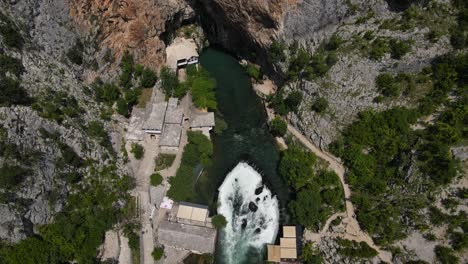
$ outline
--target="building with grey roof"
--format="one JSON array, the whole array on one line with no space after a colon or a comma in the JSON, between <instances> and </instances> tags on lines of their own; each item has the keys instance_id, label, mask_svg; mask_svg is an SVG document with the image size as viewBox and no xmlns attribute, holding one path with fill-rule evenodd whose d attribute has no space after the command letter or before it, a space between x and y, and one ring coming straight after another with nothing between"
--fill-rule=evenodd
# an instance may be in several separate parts
<instances>
[{"instance_id":1,"label":"building with grey roof","mask_svg":"<svg viewBox=\"0 0 468 264\"><path fill-rule=\"evenodd\" d=\"M175 247L173 248L188 250L197 253L213 253L215 249L216 237L216 229L206 227L166 221L162 221L162 222L158 229L158 239L160 243L167 247Z\"/></svg>"},{"instance_id":2,"label":"building with grey roof","mask_svg":"<svg viewBox=\"0 0 468 264\"><path fill-rule=\"evenodd\" d=\"M165 123L168 124L181 124L183 120L183 108L179 106L178 105L178 99L176 98L171 98L173 97L169 98L168 104L165 115Z\"/></svg>"},{"instance_id":3,"label":"building with grey roof","mask_svg":"<svg viewBox=\"0 0 468 264\"><path fill-rule=\"evenodd\" d=\"M167 106L167 102L159 102L161 103L157 103L153 104L151 111L148 116L148 117L142 127L142 130L150 134L161 134L163 129L165 114Z\"/></svg>"},{"instance_id":4,"label":"building with grey roof","mask_svg":"<svg viewBox=\"0 0 468 264\"><path fill-rule=\"evenodd\" d=\"M210 137L210 132L215 125L215 120L214 113L212 112L207 112L209 113L195 114L193 118L190 125L191 130L196 131L201 131L205 136Z\"/></svg>"},{"instance_id":5,"label":"building with grey roof","mask_svg":"<svg viewBox=\"0 0 468 264\"><path fill-rule=\"evenodd\" d=\"M177 151L179 147L181 138L182 130L182 125L178 124L165 124L164 127L163 133L159 144L161 148L162 151Z\"/></svg>"}]
</instances>

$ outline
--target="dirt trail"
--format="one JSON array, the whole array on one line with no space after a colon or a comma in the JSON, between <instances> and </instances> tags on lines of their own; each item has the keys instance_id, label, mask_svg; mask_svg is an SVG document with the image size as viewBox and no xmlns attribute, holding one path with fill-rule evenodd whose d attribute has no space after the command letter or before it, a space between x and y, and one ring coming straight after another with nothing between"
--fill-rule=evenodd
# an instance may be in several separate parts
<instances>
[{"instance_id":1,"label":"dirt trail","mask_svg":"<svg viewBox=\"0 0 468 264\"><path fill-rule=\"evenodd\" d=\"M353 205L350 200L351 192L349 186L344 180L345 168L338 160L338 159L329 153L318 148L292 125L288 124L288 131L296 137L300 142L317 156L329 163L329 168L333 170L338 175L343 188L346 206L346 213L336 213L329 218L320 233L306 232L305 236L306 240L318 241L326 233L331 222L335 219L340 216L344 217L342 221L345 227L345 233L336 235L339 237L359 242L363 241L378 252L378 256L383 262L391 263L391 253L380 249L373 241L371 237L366 233L362 231L355 217L355 210Z\"/></svg>"}]
</instances>

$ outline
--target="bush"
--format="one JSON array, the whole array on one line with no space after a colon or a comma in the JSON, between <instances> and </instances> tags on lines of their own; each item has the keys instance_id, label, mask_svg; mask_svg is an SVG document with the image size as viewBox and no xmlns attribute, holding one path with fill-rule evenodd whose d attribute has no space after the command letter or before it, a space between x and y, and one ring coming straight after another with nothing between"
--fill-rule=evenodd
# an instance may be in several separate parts
<instances>
[{"instance_id":1,"label":"bush","mask_svg":"<svg viewBox=\"0 0 468 264\"><path fill-rule=\"evenodd\" d=\"M0 188L5 189L12 189L18 186L22 183L28 172L27 170L21 167L17 166L3 165L0 169Z\"/></svg>"},{"instance_id":2,"label":"bush","mask_svg":"<svg viewBox=\"0 0 468 264\"><path fill-rule=\"evenodd\" d=\"M385 96L390 97L395 97L400 95L400 88L393 76L389 73L382 73L384 74L379 74L376 79L377 88L378 88L381 93Z\"/></svg>"},{"instance_id":3,"label":"bush","mask_svg":"<svg viewBox=\"0 0 468 264\"><path fill-rule=\"evenodd\" d=\"M212 223L215 228L219 230L227 225L227 221L225 217L222 215L219 214L212 217Z\"/></svg>"},{"instance_id":4,"label":"bush","mask_svg":"<svg viewBox=\"0 0 468 264\"><path fill-rule=\"evenodd\" d=\"M0 78L0 106L23 105L30 105L32 102L32 100L23 87L20 86L20 82L14 79L7 77L3 78Z\"/></svg>"},{"instance_id":5,"label":"bush","mask_svg":"<svg viewBox=\"0 0 468 264\"><path fill-rule=\"evenodd\" d=\"M247 75L252 78L257 82L261 82L262 80L262 75L259 69L256 65L248 63L246 67L245 68Z\"/></svg>"},{"instance_id":6,"label":"bush","mask_svg":"<svg viewBox=\"0 0 468 264\"><path fill-rule=\"evenodd\" d=\"M83 44L80 40L76 40L76 41L75 45L71 48L70 48L66 54L69 60L73 63L78 65L82 65L83 61L83 56L84 48Z\"/></svg>"},{"instance_id":7,"label":"bush","mask_svg":"<svg viewBox=\"0 0 468 264\"><path fill-rule=\"evenodd\" d=\"M277 137L281 137L285 135L287 131L287 124L283 119L279 117L276 117L271 121L270 126L270 131L273 135Z\"/></svg>"},{"instance_id":8,"label":"bush","mask_svg":"<svg viewBox=\"0 0 468 264\"><path fill-rule=\"evenodd\" d=\"M0 34L2 35L4 44L10 48L14 48L21 49L23 46L24 40L21 34L19 29L7 16L2 13L0 13Z\"/></svg>"},{"instance_id":9,"label":"bush","mask_svg":"<svg viewBox=\"0 0 468 264\"><path fill-rule=\"evenodd\" d=\"M119 85L125 89L130 89L132 86L132 80L134 68L134 62L133 55L127 50L126 50L123 55L121 59L120 68L121 66L122 73L119 78Z\"/></svg>"},{"instance_id":10,"label":"bush","mask_svg":"<svg viewBox=\"0 0 468 264\"><path fill-rule=\"evenodd\" d=\"M134 157L138 160L142 159L144 155L144 147L137 143L133 143L131 146L131 148L130 152L133 153Z\"/></svg>"},{"instance_id":11,"label":"bush","mask_svg":"<svg viewBox=\"0 0 468 264\"><path fill-rule=\"evenodd\" d=\"M141 85L145 88L150 88L154 86L157 80L157 78L156 74L153 70L146 68L145 68L142 73L141 80Z\"/></svg>"},{"instance_id":12,"label":"bush","mask_svg":"<svg viewBox=\"0 0 468 264\"><path fill-rule=\"evenodd\" d=\"M111 83L101 83L98 81L93 84L96 100L99 102L104 102L108 104L109 105L111 105L120 98L121 94L121 93L119 89L115 84Z\"/></svg>"},{"instance_id":13,"label":"bush","mask_svg":"<svg viewBox=\"0 0 468 264\"><path fill-rule=\"evenodd\" d=\"M453 254L454 252L453 250L447 247L441 246L442 245L437 245L434 250L435 253L438 260L443 264L454 264L459 263L459 259Z\"/></svg>"},{"instance_id":14,"label":"bush","mask_svg":"<svg viewBox=\"0 0 468 264\"><path fill-rule=\"evenodd\" d=\"M155 171L158 171L171 167L176 157L176 155L172 154L159 154L155 161Z\"/></svg>"},{"instance_id":15,"label":"bush","mask_svg":"<svg viewBox=\"0 0 468 264\"><path fill-rule=\"evenodd\" d=\"M298 110L298 106L299 106L302 100L303 96L301 92L299 91L291 91L293 92L289 93L284 102L287 110L290 111L296 112Z\"/></svg>"},{"instance_id":16,"label":"bush","mask_svg":"<svg viewBox=\"0 0 468 264\"><path fill-rule=\"evenodd\" d=\"M283 152L279 165L279 173L287 182L293 189L298 190L306 185L311 182L314 176L313 166L316 161L316 157L314 154L304 150L298 147L293 145Z\"/></svg>"},{"instance_id":17,"label":"bush","mask_svg":"<svg viewBox=\"0 0 468 264\"><path fill-rule=\"evenodd\" d=\"M274 40L270 46L269 51L269 56L270 60L274 63L283 62L286 60L286 56L284 52L285 48L286 50L286 45L283 43L276 40Z\"/></svg>"},{"instance_id":18,"label":"bush","mask_svg":"<svg viewBox=\"0 0 468 264\"><path fill-rule=\"evenodd\" d=\"M164 91L166 96L168 96L168 97L173 95L175 90L180 86L179 80L176 74L169 68L165 66L163 67L162 67L160 72L160 76L162 83L162 87Z\"/></svg>"},{"instance_id":19,"label":"bush","mask_svg":"<svg viewBox=\"0 0 468 264\"><path fill-rule=\"evenodd\" d=\"M118 98L116 105L116 109L117 113L118 113L123 116L128 117L130 116L129 109L127 102L124 98L120 98L119 100Z\"/></svg>"},{"instance_id":20,"label":"bush","mask_svg":"<svg viewBox=\"0 0 468 264\"><path fill-rule=\"evenodd\" d=\"M366 242L362 241L363 242L358 242L350 240L346 240L339 238L337 241L340 246L338 250L339 253L346 256L353 257L366 258L370 258L374 257L378 255L378 252L374 249L369 246Z\"/></svg>"},{"instance_id":21,"label":"bush","mask_svg":"<svg viewBox=\"0 0 468 264\"><path fill-rule=\"evenodd\" d=\"M408 40L404 41L402 41L393 39L390 41L390 45L391 57L395 59L400 59L411 50L411 41Z\"/></svg>"},{"instance_id":22,"label":"bush","mask_svg":"<svg viewBox=\"0 0 468 264\"><path fill-rule=\"evenodd\" d=\"M161 259L164 255L164 247L162 246L160 247L155 247L152 253L152 256L155 261L157 261Z\"/></svg>"},{"instance_id":23,"label":"bush","mask_svg":"<svg viewBox=\"0 0 468 264\"><path fill-rule=\"evenodd\" d=\"M216 80L210 76L208 72L200 67L194 67L192 72L187 71L187 82L191 89L191 93L194 105L198 108L202 109L206 109L217 110L216 92L215 94Z\"/></svg>"},{"instance_id":24,"label":"bush","mask_svg":"<svg viewBox=\"0 0 468 264\"><path fill-rule=\"evenodd\" d=\"M333 34L331 38L329 40L326 45L326 49L330 51L332 51L336 50L340 47L343 42L343 40L339 35L335 34Z\"/></svg>"},{"instance_id":25,"label":"bush","mask_svg":"<svg viewBox=\"0 0 468 264\"><path fill-rule=\"evenodd\" d=\"M372 42L371 45L369 52L369 57L373 60L380 60L384 55L390 51L388 44L386 40L380 37L379 37Z\"/></svg>"},{"instance_id":26,"label":"bush","mask_svg":"<svg viewBox=\"0 0 468 264\"><path fill-rule=\"evenodd\" d=\"M150 177L150 181L152 186L159 186L163 181L163 176L162 178L161 174L157 173L153 173Z\"/></svg>"},{"instance_id":27,"label":"bush","mask_svg":"<svg viewBox=\"0 0 468 264\"><path fill-rule=\"evenodd\" d=\"M320 113L324 112L328 107L328 101L323 97L318 97L314 102L312 106L312 110L317 112Z\"/></svg>"},{"instance_id":28,"label":"bush","mask_svg":"<svg viewBox=\"0 0 468 264\"><path fill-rule=\"evenodd\" d=\"M9 55L0 54L0 77L5 76L6 73L9 72L14 75L18 77L24 72L24 68L22 63L21 60L8 56Z\"/></svg>"}]
</instances>

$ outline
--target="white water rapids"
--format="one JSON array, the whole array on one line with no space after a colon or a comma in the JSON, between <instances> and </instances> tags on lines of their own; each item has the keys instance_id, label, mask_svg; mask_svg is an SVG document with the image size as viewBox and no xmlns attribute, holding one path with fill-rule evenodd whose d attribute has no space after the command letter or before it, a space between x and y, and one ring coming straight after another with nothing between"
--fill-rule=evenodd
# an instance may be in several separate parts
<instances>
[{"instance_id":1,"label":"white water rapids","mask_svg":"<svg viewBox=\"0 0 468 264\"><path fill-rule=\"evenodd\" d=\"M262 177L258 172L246 163L241 162L227 175L223 183L219 188L218 207L217 209L218 213L226 217L227 225L220 234L221 238L220 244L223 258L223 263L230 264L251 263L249 255L253 254L256 255L262 254L266 243L274 243L278 230L279 212L277 199L266 186L262 184Z\"/></svg>"}]
</instances>

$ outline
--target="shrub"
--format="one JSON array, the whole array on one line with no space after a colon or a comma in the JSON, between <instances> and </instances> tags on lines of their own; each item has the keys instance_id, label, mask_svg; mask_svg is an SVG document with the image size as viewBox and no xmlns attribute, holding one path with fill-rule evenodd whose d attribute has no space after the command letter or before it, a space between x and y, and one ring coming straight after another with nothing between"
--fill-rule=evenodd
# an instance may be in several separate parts
<instances>
[{"instance_id":1,"label":"shrub","mask_svg":"<svg viewBox=\"0 0 468 264\"><path fill-rule=\"evenodd\" d=\"M374 249L369 246L366 242L362 241L363 242L358 242L350 240L347 240L339 238L337 241L340 246L338 250L339 253L344 255L346 256L364 258L370 258L374 257L378 255L378 252Z\"/></svg>"},{"instance_id":2,"label":"shrub","mask_svg":"<svg viewBox=\"0 0 468 264\"><path fill-rule=\"evenodd\" d=\"M141 80L141 85L145 88L150 88L154 86L157 80L157 78L156 74L153 70L146 68L145 68L142 73Z\"/></svg>"},{"instance_id":3,"label":"shrub","mask_svg":"<svg viewBox=\"0 0 468 264\"><path fill-rule=\"evenodd\" d=\"M24 40L21 34L19 29L7 16L2 13L0 13L0 34L2 35L4 44L10 48L14 48L21 49L23 46Z\"/></svg>"},{"instance_id":4,"label":"shrub","mask_svg":"<svg viewBox=\"0 0 468 264\"><path fill-rule=\"evenodd\" d=\"M70 48L66 54L69 60L73 63L78 65L82 65L83 61L83 56L84 48L83 44L80 40L76 40L76 41L75 45L71 48Z\"/></svg>"},{"instance_id":5,"label":"shrub","mask_svg":"<svg viewBox=\"0 0 468 264\"><path fill-rule=\"evenodd\" d=\"M225 217L222 215L219 214L212 217L212 222L213 226L217 229L220 229L226 226L227 225L227 221Z\"/></svg>"},{"instance_id":6,"label":"shrub","mask_svg":"<svg viewBox=\"0 0 468 264\"><path fill-rule=\"evenodd\" d=\"M284 50L286 49L286 45L283 43L276 40L274 40L270 46L269 51L269 57L273 63L284 62L286 59L286 54L285 56Z\"/></svg>"},{"instance_id":7,"label":"shrub","mask_svg":"<svg viewBox=\"0 0 468 264\"><path fill-rule=\"evenodd\" d=\"M8 56L9 55L0 54L0 76L3 76L8 72L18 77L20 76L20 74L24 72L24 68L22 64L21 60Z\"/></svg>"},{"instance_id":8,"label":"shrub","mask_svg":"<svg viewBox=\"0 0 468 264\"><path fill-rule=\"evenodd\" d=\"M198 108L202 109L206 109L217 110L216 92L215 94L216 80L210 76L208 72L200 67L196 68L191 68L195 70L191 72L187 71L187 82L191 89L191 93L194 105Z\"/></svg>"},{"instance_id":9,"label":"shrub","mask_svg":"<svg viewBox=\"0 0 468 264\"><path fill-rule=\"evenodd\" d=\"M162 246L160 247L155 247L153 251L152 252L152 256L154 259L156 261L160 260L164 255L164 247Z\"/></svg>"},{"instance_id":10,"label":"shrub","mask_svg":"<svg viewBox=\"0 0 468 264\"><path fill-rule=\"evenodd\" d=\"M281 137L285 135L287 131L287 124L283 119L279 117L276 117L271 121L270 126L270 131L274 136Z\"/></svg>"},{"instance_id":11,"label":"shrub","mask_svg":"<svg viewBox=\"0 0 468 264\"><path fill-rule=\"evenodd\" d=\"M0 188L7 189L12 189L16 187L22 183L28 172L27 170L21 167L17 166L3 165L0 169Z\"/></svg>"},{"instance_id":12,"label":"shrub","mask_svg":"<svg viewBox=\"0 0 468 264\"><path fill-rule=\"evenodd\" d=\"M400 95L400 88L398 84L396 82L393 76L389 73L378 74L376 81L377 87L381 93L385 96L395 97Z\"/></svg>"},{"instance_id":13,"label":"shrub","mask_svg":"<svg viewBox=\"0 0 468 264\"><path fill-rule=\"evenodd\" d=\"M127 102L124 98L119 98L121 99L117 100L116 107L116 111L121 115L127 117L129 117L129 108Z\"/></svg>"},{"instance_id":14,"label":"shrub","mask_svg":"<svg viewBox=\"0 0 468 264\"><path fill-rule=\"evenodd\" d=\"M130 89L132 86L132 80L134 68L134 61L133 56L127 49L122 56L120 65L122 72L119 78L119 85L125 89Z\"/></svg>"},{"instance_id":15,"label":"shrub","mask_svg":"<svg viewBox=\"0 0 468 264\"><path fill-rule=\"evenodd\" d=\"M177 76L174 71L173 71L169 68L165 66L163 67L162 67L160 72L160 76L162 83L162 87L167 97L168 96L172 96L174 92L178 87L180 85L179 80Z\"/></svg>"},{"instance_id":16,"label":"shrub","mask_svg":"<svg viewBox=\"0 0 468 264\"><path fill-rule=\"evenodd\" d=\"M343 42L343 40L339 35L335 34L334 33L325 46L327 50L332 51L336 50L340 47Z\"/></svg>"},{"instance_id":17,"label":"shrub","mask_svg":"<svg viewBox=\"0 0 468 264\"><path fill-rule=\"evenodd\" d=\"M156 186L160 185L163 181L163 176L162 178L161 174L157 173L153 173L150 177L150 179L151 185Z\"/></svg>"},{"instance_id":18,"label":"shrub","mask_svg":"<svg viewBox=\"0 0 468 264\"><path fill-rule=\"evenodd\" d=\"M299 91L291 91L293 92L289 93L284 102L286 107L288 111L291 111L296 112L298 109L298 107L302 100L303 96L301 92Z\"/></svg>"},{"instance_id":19,"label":"shrub","mask_svg":"<svg viewBox=\"0 0 468 264\"><path fill-rule=\"evenodd\" d=\"M390 41L390 45L391 57L395 59L400 59L411 50L411 41L408 40L404 41L402 41L393 39Z\"/></svg>"},{"instance_id":20,"label":"shrub","mask_svg":"<svg viewBox=\"0 0 468 264\"><path fill-rule=\"evenodd\" d=\"M369 57L373 60L380 60L385 54L389 52L389 48L388 44L386 40L380 37L379 37L372 42L371 45L369 52Z\"/></svg>"},{"instance_id":21,"label":"shrub","mask_svg":"<svg viewBox=\"0 0 468 264\"><path fill-rule=\"evenodd\" d=\"M246 67L245 68L247 75L252 78L257 82L261 82L262 75L259 69L253 64L248 63Z\"/></svg>"},{"instance_id":22,"label":"shrub","mask_svg":"<svg viewBox=\"0 0 468 264\"><path fill-rule=\"evenodd\" d=\"M104 102L108 104L109 105L111 105L120 98L121 93L119 89L115 84L111 83L101 83L98 81L93 84L95 95L96 100L99 102Z\"/></svg>"},{"instance_id":23,"label":"shrub","mask_svg":"<svg viewBox=\"0 0 468 264\"><path fill-rule=\"evenodd\" d=\"M137 143L133 143L131 146L131 148L130 152L133 153L134 157L138 160L142 159L144 155L144 147Z\"/></svg>"},{"instance_id":24,"label":"shrub","mask_svg":"<svg viewBox=\"0 0 468 264\"><path fill-rule=\"evenodd\" d=\"M459 259L453 254L454 252L453 250L447 247L441 246L442 245L437 245L434 250L435 253L438 260L443 264L454 264L459 263Z\"/></svg>"},{"instance_id":25,"label":"shrub","mask_svg":"<svg viewBox=\"0 0 468 264\"><path fill-rule=\"evenodd\" d=\"M308 184L313 179L314 175L313 166L316 162L316 158L314 154L304 150L298 147L293 145L283 152L279 165L279 173L287 182L293 189L298 190Z\"/></svg>"},{"instance_id":26,"label":"shrub","mask_svg":"<svg viewBox=\"0 0 468 264\"><path fill-rule=\"evenodd\" d=\"M7 77L3 78L0 78L0 106L23 105L29 105L33 102L23 87L20 86L20 82L14 79Z\"/></svg>"},{"instance_id":27,"label":"shrub","mask_svg":"<svg viewBox=\"0 0 468 264\"><path fill-rule=\"evenodd\" d=\"M176 157L176 155L172 154L160 154L155 160L155 171L158 171L171 167Z\"/></svg>"},{"instance_id":28,"label":"shrub","mask_svg":"<svg viewBox=\"0 0 468 264\"><path fill-rule=\"evenodd\" d=\"M312 110L317 112L320 113L324 112L328 107L328 101L323 97L318 97L314 102L312 106Z\"/></svg>"}]
</instances>

